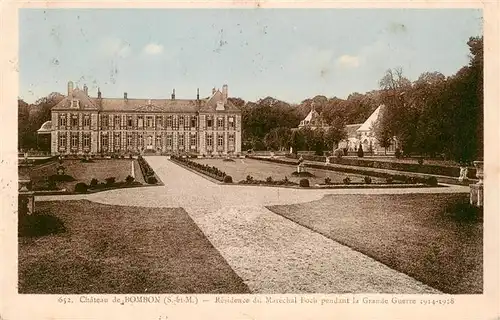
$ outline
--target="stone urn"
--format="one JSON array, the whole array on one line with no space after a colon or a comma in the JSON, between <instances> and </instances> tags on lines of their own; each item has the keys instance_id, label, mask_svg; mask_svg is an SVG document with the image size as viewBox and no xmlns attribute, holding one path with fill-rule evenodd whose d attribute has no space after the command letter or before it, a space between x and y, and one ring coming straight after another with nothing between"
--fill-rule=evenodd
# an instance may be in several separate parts
<instances>
[{"instance_id":1,"label":"stone urn","mask_svg":"<svg viewBox=\"0 0 500 320\"><path fill-rule=\"evenodd\" d=\"M484 162L482 161L475 161L473 162L475 169L476 167L476 177L480 180L476 183L479 185L483 185L484 171Z\"/></svg>"}]
</instances>

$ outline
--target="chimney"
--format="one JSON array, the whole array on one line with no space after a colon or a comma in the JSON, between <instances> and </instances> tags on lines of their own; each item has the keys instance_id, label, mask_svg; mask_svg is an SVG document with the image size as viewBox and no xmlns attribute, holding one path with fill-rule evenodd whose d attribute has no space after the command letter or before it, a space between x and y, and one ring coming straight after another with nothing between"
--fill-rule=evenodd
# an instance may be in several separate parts
<instances>
[{"instance_id":1,"label":"chimney","mask_svg":"<svg viewBox=\"0 0 500 320\"><path fill-rule=\"evenodd\" d=\"M68 96L72 96L72 93L74 89L74 85L72 81L69 81L68 84L68 89L67 87L68 91L67 94Z\"/></svg>"},{"instance_id":2,"label":"chimney","mask_svg":"<svg viewBox=\"0 0 500 320\"><path fill-rule=\"evenodd\" d=\"M222 93L224 102L226 102L228 98L228 85L226 84L224 84L222 88Z\"/></svg>"},{"instance_id":3,"label":"chimney","mask_svg":"<svg viewBox=\"0 0 500 320\"><path fill-rule=\"evenodd\" d=\"M215 94L216 90L215 87L213 87L212 92L212 94Z\"/></svg>"},{"instance_id":4,"label":"chimney","mask_svg":"<svg viewBox=\"0 0 500 320\"><path fill-rule=\"evenodd\" d=\"M172 101L173 100L175 100L175 90L174 88L171 96Z\"/></svg>"},{"instance_id":5,"label":"chimney","mask_svg":"<svg viewBox=\"0 0 500 320\"><path fill-rule=\"evenodd\" d=\"M197 100L199 100L199 88L197 88Z\"/></svg>"},{"instance_id":6,"label":"chimney","mask_svg":"<svg viewBox=\"0 0 500 320\"><path fill-rule=\"evenodd\" d=\"M85 83L83 89L85 94L88 96L88 88L86 84Z\"/></svg>"},{"instance_id":7,"label":"chimney","mask_svg":"<svg viewBox=\"0 0 500 320\"><path fill-rule=\"evenodd\" d=\"M99 87L98 90L98 99L99 99L103 98L101 96L101 92Z\"/></svg>"},{"instance_id":8,"label":"chimney","mask_svg":"<svg viewBox=\"0 0 500 320\"><path fill-rule=\"evenodd\" d=\"M128 92L124 92L124 99L127 100L128 100L127 93Z\"/></svg>"}]
</instances>

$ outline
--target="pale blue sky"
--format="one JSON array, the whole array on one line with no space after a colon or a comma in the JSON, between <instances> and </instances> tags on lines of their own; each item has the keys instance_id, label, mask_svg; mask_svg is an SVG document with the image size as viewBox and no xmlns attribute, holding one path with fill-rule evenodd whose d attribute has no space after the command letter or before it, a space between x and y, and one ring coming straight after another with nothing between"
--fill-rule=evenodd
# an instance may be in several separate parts
<instances>
[{"instance_id":1,"label":"pale blue sky","mask_svg":"<svg viewBox=\"0 0 500 320\"><path fill-rule=\"evenodd\" d=\"M317 94L344 98L353 91L362 93L378 88L378 82L386 69L401 66L411 81L424 71L438 71L450 76L468 62L468 37L482 34L482 12L478 9L440 9L436 10L396 9L121 9L21 9L20 14L20 97L31 102L54 91L65 93L68 79L74 81L81 87L87 83L91 95L96 95L97 87L101 88L104 97L122 97L125 90L130 98L168 98L175 87L177 98L195 98L198 86L202 97L209 95L212 87L220 87L227 82L230 95L248 100L271 96L290 102L297 102Z\"/></svg>"}]
</instances>

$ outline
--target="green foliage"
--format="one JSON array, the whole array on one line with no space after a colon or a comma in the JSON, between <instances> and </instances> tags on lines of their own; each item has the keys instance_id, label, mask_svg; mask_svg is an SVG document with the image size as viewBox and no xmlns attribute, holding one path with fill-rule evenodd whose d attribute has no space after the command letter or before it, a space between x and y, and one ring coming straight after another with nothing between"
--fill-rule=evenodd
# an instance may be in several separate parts
<instances>
[{"instance_id":1,"label":"green foliage","mask_svg":"<svg viewBox=\"0 0 500 320\"><path fill-rule=\"evenodd\" d=\"M89 187L86 183L80 182L76 184L74 190L77 193L86 193Z\"/></svg>"},{"instance_id":2,"label":"green foliage","mask_svg":"<svg viewBox=\"0 0 500 320\"><path fill-rule=\"evenodd\" d=\"M233 183L233 180L231 176L227 175L226 175L223 180L224 183Z\"/></svg>"},{"instance_id":3,"label":"green foliage","mask_svg":"<svg viewBox=\"0 0 500 320\"><path fill-rule=\"evenodd\" d=\"M364 157L364 152L362 146L363 145L360 145L357 151L357 156L360 157Z\"/></svg>"},{"instance_id":4,"label":"green foliage","mask_svg":"<svg viewBox=\"0 0 500 320\"><path fill-rule=\"evenodd\" d=\"M308 179L301 179L299 183L299 186L302 187L308 187L310 186L309 181Z\"/></svg>"}]
</instances>

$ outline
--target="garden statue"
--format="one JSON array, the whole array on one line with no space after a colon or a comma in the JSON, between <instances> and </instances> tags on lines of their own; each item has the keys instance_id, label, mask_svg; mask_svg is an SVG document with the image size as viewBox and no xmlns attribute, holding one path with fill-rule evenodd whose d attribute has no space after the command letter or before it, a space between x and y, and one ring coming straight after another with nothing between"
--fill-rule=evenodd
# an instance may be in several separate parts
<instances>
[{"instance_id":1,"label":"garden statue","mask_svg":"<svg viewBox=\"0 0 500 320\"><path fill-rule=\"evenodd\" d=\"M304 160L302 156L301 155L298 161L297 169L297 173L300 173L304 171L304 164Z\"/></svg>"},{"instance_id":2,"label":"garden statue","mask_svg":"<svg viewBox=\"0 0 500 320\"><path fill-rule=\"evenodd\" d=\"M479 207L482 207L484 202L484 188L483 184L484 172L484 165L483 161L473 161L474 165L476 168L476 177L480 180L475 184L471 184L470 187L470 203Z\"/></svg>"},{"instance_id":3,"label":"garden statue","mask_svg":"<svg viewBox=\"0 0 500 320\"><path fill-rule=\"evenodd\" d=\"M468 170L469 169L465 166L461 166L463 167L460 167L460 175L458 179L459 182L462 182L467 180Z\"/></svg>"}]
</instances>

